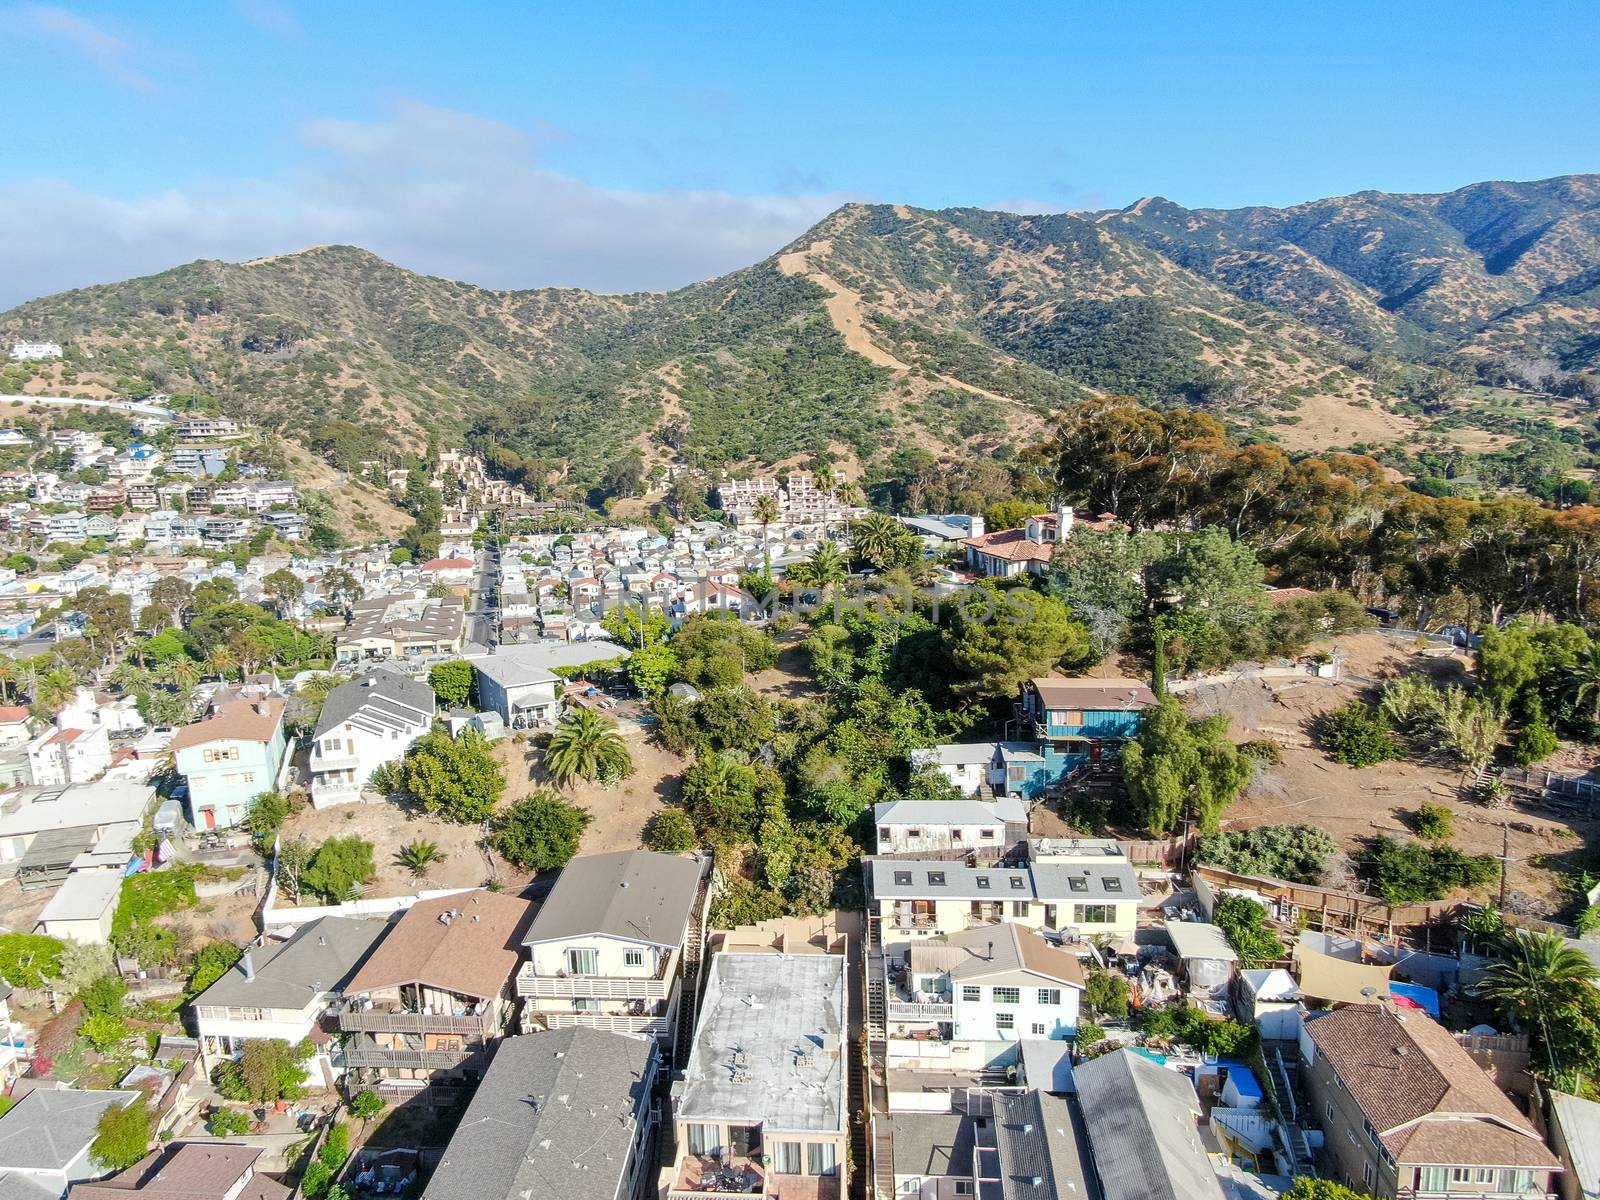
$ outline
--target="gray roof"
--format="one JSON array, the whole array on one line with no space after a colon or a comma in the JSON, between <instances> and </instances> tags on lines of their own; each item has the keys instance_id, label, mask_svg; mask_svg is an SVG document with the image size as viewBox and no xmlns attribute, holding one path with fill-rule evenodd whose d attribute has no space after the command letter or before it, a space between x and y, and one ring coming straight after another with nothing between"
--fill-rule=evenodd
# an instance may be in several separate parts
<instances>
[{"instance_id":1,"label":"gray roof","mask_svg":"<svg viewBox=\"0 0 1600 1200\"><path fill-rule=\"evenodd\" d=\"M1600 1104L1575 1096L1559 1092L1550 1092L1550 1098L1555 1124L1559 1127L1566 1151L1582 1195L1589 1196L1600 1192Z\"/></svg>"},{"instance_id":2,"label":"gray roof","mask_svg":"<svg viewBox=\"0 0 1600 1200\"><path fill-rule=\"evenodd\" d=\"M667 946L682 944L699 886L702 864L698 860L641 850L575 857L566 864L523 941L527 944L597 934Z\"/></svg>"},{"instance_id":3,"label":"gray roof","mask_svg":"<svg viewBox=\"0 0 1600 1200\"><path fill-rule=\"evenodd\" d=\"M1063 1039L1024 1038L1019 1041L1024 1080L1028 1086L1045 1092L1076 1093L1071 1053L1072 1043Z\"/></svg>"},{"instance_id":4,"label":"gray roof","mask_svg":"<svg viewBox=\"0 0 1600 1200\"><path fill-rule=\"evenodd\" d=\"M110 1107L124 1105L141 1096L139 1092L122 1090L87 1090L38 1088L30 1092L0 1119L0 1169L29 1169L39 1171L59 1171L68 1167L95 1139L100 1115Z\"/></svg>"},{"instance_id":5,"label":"gray roof","mask_svg":"<svg viewBox=\"0 0 1600 1200\"><path fill-rule=\"evenodd\" d=\"M1106 1200L1222 1200L1224 1193L1199 1137L1195 1115L1201 1107L1193 1085L1184 1076L1130 1050L1119 1050L1078 1065L1074 1070L1081 1106Z\"/></svg>"},{"instance_id":6,"label":"gray roof","mask_svg":"<svg viewBox=\"0 0 1600 1200\"><path fill-rule=\"evenodd\" d=\"M874 818L878 824L905 825L1004 825L1004 820L990 803L969 799L954 800L905 800L875 805Z\"/></svg>"},{"instance_id":7,"label":"gray roof","mask_svg":"<svg viewBox=\"0 0 1600 1200\"><path fill-rule=\"evenodd\" d=\"M39 924L58 921L98 921L116 903L120 895L122 878L117 871L75 871L68 876L37 918Z\"/></svg>"},{"instance_id":8,"label":"gray roof","mask_svg":"<svg viewBox=\"0 0 1600 1200\"><path fill-rule=\"evenodd\" d=\"M837 955L721 952L713 956L677 1116L692 1121L761 1122L769 1132L840 1133L845 1129L846 982L845 957Z\"/></svg>"},{"instance_id":9,"label":"gray roof","mask_svg":"<svg viewBox=\"0 0 1600 1200\"><path fill-rule=\"evenodd\" d=\"M868 865L872 894L880 898L1031 900L1035 898L1034 883L1029 868L969 868L958 862L886 860L870 860Z\"/></svg>"},{"instance_id":10,"label":"gray roof","mask_svg":"<svg viewBox=\"0 0 1600 1200\"><path fill-rule=\"evenodd\" d=\"M376 731L392 728L405 729L415 725L419 713L425 720L432 717L436 704L434 691L426 684L390 670L374 669L363 678L341 684L328 693L313 734L319 738L328 730L354 720Z\"/></svg>"},{"instance_id":11,"label":"gray roof","mask_svg":"<svg viewBox=\"0 0 1600 1200\"><path fill-rule=\"evenodd\" d=\"M60 1192L55 1188L42 1183L39 1177L9 1171L0 1173L0 1200L60 1200Z\"/></svg>"},{"instance_id":12,"label":"gray roof","mask_svg":"<svg viewBox=\"0 0 1600 1200\"><path fill-rule=\"evenodd\" d=\"M339 990L367 957L388 927L386 920L325 917L302 926L288 941L267 943L247 950L255 978L246 980L243 959L194 1000L195 1005L302 1009L318 994Z\"/></svg>"},{"instance_id":13,"label":"gray roof","mask_svg":"<svg viewBox=\"0 0 1600 1200\"><path fill-rule=\"evenodd\" d=\"M972 1179L974 1142L972 1117L960 1112L892 1114L893 1173L897 1175L950 1176Z\"/></svg>"},{"instance_id":14,"label":"gray roof","mask_svg":"<svg viewBox=\"0 0 1600 1200\"><path fill-rule=\"evenodd\" d=\"M1099 1190L1081 1112L1067 1099L1034 1090L1022 1093L995 1093L994 1116L1002 1196L1010 1200L1099 1200Z\"/></svg>"},{"instance_id":15,"label":"gray roof","mask_svg":"<svg viewBox=\"0 0 1600 1200\"><path fill-rule=\"evenodd\" d=\"M580 1027L510 1037L502 1040L427 1188L428 1200L614 1200L626 1170L637 1117L651 1103L645 1078L655 1049L653 1040Z\"/></svg>"},{"instance_id":16,"label":"gray roof","mask_svg":"<svg viewBox=\"0 0 1600 1200\"><path fill-rule=\"evenodd\" d=\"M1164 923L1165 930L1179 958L1184 960L1203 959L1237 962L1239 957L1220 928L1216 925L1202 922L1170 921Z\"/></svg>"},{"instance_id":17,"label":"gray roof","mask_svg":"<svg viewBox=\"0 0 1600 1200\"><path fill-rule=\"evenodd\" d=\"M504 647L492 654L472 661L475 669L507 688L545 681L554 678L554 669L580 666L597 661L629 657L630 649L617 643L600 639L581 642L547 640Z\"/></svg>"},{"instance_id":18,"label":"gray roof","mask_svg":"<svg viewBox=\"0 0 1600 1200\"><path fill-rule=\"evenodd\" d=\"M981 742L976 743L942 744L929 748L912 750L911 755L913 762L945 766L986 764L992 761L997 751L997 742Z\"/></svg>"}]
</instances>

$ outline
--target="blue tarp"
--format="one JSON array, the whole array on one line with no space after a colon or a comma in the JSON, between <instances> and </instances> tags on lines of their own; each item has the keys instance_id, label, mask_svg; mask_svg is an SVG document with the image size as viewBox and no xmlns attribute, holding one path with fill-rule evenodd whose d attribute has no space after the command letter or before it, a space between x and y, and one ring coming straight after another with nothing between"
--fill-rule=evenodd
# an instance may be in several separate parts
<instances>
[{"instance_id":1,"label":"blue tarp","mask_svg":"<svg viewBox=\"0 0 1600 1200\"><path fill-rule=\"evenodd\" d=\"M1390 982L1390 992L1394 997L1411 1001L1436 1020L1440 1019L1441 1014L1439 994L1435 989L1420 985Z\"/></svg>"}]
</instances>

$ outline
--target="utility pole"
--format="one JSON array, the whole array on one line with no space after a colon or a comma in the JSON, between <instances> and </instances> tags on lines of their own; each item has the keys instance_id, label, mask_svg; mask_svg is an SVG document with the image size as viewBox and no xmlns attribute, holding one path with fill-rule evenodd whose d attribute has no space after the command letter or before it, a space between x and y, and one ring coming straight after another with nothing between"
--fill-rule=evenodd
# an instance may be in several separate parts
<instances>
[{"instance_id":1,"label":"utility pole","mask_svg":"<svg viewBox=\"0 0 1600 1200\"><path fill-rule=\"evenodd\" d=\"M1501 913L1505 911L1507 900L1508 876L1508 865L1510 860L1509 845L1509 822L1502 822L1503 840L1502 853L1500 857L1501 871L1499 898L1499 906Z\"/></svg>"}]
</instances>

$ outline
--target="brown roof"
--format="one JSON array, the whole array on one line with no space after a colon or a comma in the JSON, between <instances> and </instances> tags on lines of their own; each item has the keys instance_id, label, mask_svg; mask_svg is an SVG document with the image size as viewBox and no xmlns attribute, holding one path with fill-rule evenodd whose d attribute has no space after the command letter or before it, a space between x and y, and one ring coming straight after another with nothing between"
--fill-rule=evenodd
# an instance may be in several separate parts
<instances>
[{"instance_id":1,"label":"brown roof","mask_svg":"<svg viewBox=\"0 0 1600 1200\"><path fill-rule=\"evenodd\" d=\"M1271 588L1266 594L1269 601L1276 605L1282 605L1298 599L1315 597L1317 593L1310 589L1296 586L1292 587Z\"/></svg>"},{"instance_id":2,"label":"brown roof","mask_svg":"<svg viewBox=\"0 0 1600 1200\"><path fill-rule=\"evenodd\" d=\"M519 964L522 935L533 914L534 904L517 896L480 890L419 902L404 913L344 989L346 995L416 982L478 998L497 997ZM449 921L440 918L451 913Z\"/></svg>"},{"instance_id":3,"label":"brown roof","mask_svg":"<svg viewBox=\"0 0 1600 1200\"><path fill-rule=\"evenodd\" d=\"M1036 542L1027 538L1025 529L1019 528L1000 531L962 540L960 544L989 556L1009 561L1029 560L1046 562L1050 560L1056 547L1055 542Z\"/></svg>"},{"instance_id":4,"label":"brown roof","mask_svg":"<svg viewBox=\"0 0 1600 1200\"><path fill-rule=\"evenodd\" d=\"M1157 697L1144 681L1131 678L1042 678L1029 681L1047 708L1133 711L1157 704Z\"/></svg>"},{"instance_id":5,"label":"brown roof","mask_svg":"<svg viewBox=\"0 0 1600 1200\"><path fill-rule=\"evenodd\" d=\"M1353 1005L1307 1022L1306 1032L1398 1159L1403 1151L1406 1161L1452 1165L1558 1165L1525 1117L1443 1027L1419 1011L1401 1015L1384 1005ZM1529 1160L1506 1161L1512 1137L1529 1143L1519 1149ZM1412 1126L1435 1117L1446 1118L1435 1131ZM1459 1157L1430 1157L1448 1152Z\"/></svg>"},{"instance_id":6,"label":"brown roof","mask_svg":"<svg viewBox=\"0 0 1600 1200\"><path fill-rule=\"evenodd\" d=\"M129 1191L156 1200L211 1200L226 1195L264 1152L261 1148L227 1143L182 1143L157 1151L121 1173L94 1183L74 1184L69 1195L76 1200L126 1200ZM282 1200L291 1194L287 1187L263 1175L255 1173L237 1200Z\"/></svg>"},{"instance_id":7,"label":"brown roof","mask_svg":"<svg viewBox=\"0 0 1600 1200\"><path fill-rule=\"evenodd\" d=\"M221 703L206 719L179 730L168 748L174 753L186 748L220 740L240 740L266 743L272 739L284 716L285 701L274 696L258 701L240 699ZM264 711L256 711L258 703Z\"/></svg>"}]
</instances>

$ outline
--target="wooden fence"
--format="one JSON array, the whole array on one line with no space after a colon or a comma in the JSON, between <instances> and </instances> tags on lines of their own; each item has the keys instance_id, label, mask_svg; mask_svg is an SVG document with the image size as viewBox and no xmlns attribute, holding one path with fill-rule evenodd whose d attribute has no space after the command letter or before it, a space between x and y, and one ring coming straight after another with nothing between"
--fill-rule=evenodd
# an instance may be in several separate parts
<instances>
[{"instance_id":1,"label":"wooden fence","mask_svg":"<svg viewBox=\"0 0 1600 1200\"><path fill-rule=\"evenodd\" d=\"M1365 895L1337 891L1266 878L1241 875L1211 866L1195 866L1191 873L1198 887L1204 885L1215 891L1228 889L1254 892L1279 904L1281 918L1292 921L1302 913L1325 931L1346 932L1362 936L1393 938L1396 930L1455 923L1462 905L1457 901L1407 905L1392 905Z\"/></svg>"},{"instance_id":2,"label":"wooden fence","mask_svg":"<svg viewBox=\"0 0 1600 1200\"><path fill-rule=\"evenodd\" d=\"M1176 869L1184 863L1198 842L1198 835L1192 834L1187 838L1176 836L1162 840L1118 841L1118 846L1127 857L1130 863L1138 865L1154 865L1169 869Z\"/></svg>"}]
</instances>

